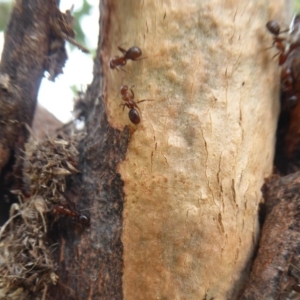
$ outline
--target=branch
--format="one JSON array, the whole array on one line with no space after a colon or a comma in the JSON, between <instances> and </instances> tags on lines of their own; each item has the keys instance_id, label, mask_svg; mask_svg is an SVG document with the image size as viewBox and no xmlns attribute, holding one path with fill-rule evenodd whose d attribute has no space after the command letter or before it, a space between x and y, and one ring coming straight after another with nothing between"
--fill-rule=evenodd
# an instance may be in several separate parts
<instances>
[{"instance_id":1,"label":"branch","mask_svg":"<svg viewBox=\"0 0 300 300\"><path fill-rule=\"evenodd\" d=\"M0 170L2 170L12 156L16 156L19 152L27 138L28 134L25 129L24 124L31 125L35 109L39 87L44 74L50 41L49 35L50 31L50 13L57 4L54 0L44 2L37 0L31 1L16 1L11 17L6 34L5 42L0 67L0 103L1 107L0 118Z\"/></svg>"},{"instance_id":2,"label":"branch","mask_svg":"<svg viewBox=\"0 0 300 300\"><path fill-rule=\"evenodd\" d=\"M71 10L67 10L66 13L61 13L57 5L57 1L53 0L45 1L33 0L31 1L16 1L6 35L5 43L0 66L0 103L1 107L0 118L0 170L1 176L0 180L7 186L18 186L14 188L20 188L21 183L19 182L21 177L21 169L22 163L20 159L24 146L29 134L26 129L26 126L31 126L37 101L37 96L41 81L46 70L49 75L49 79L54 81L57 75L61 74L67 58L67 54L65 48L65 39L69 40L74 42L73 18L71 14ZM83 51L88 52L89 51L75 41L77 46ZM7 180L8 173L13 179Z\"/></svg>"}]
</instances>

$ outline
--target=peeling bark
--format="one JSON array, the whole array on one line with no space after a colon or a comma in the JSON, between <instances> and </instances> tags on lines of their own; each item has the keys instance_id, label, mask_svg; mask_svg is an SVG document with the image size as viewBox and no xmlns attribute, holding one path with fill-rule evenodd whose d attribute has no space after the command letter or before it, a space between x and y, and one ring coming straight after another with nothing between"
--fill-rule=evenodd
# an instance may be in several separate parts
<instances>
[{"instance_id":1,"label":"peeling bark","mask_svg":"<svg viewBox=\"0 0 300 300\"><path fill-rule=\"evenodd\" d=\"M292 274L300 272L299 266L300 244L300 215L299 194L300 172L280 178L276 177L267 182L265 186L265 201L266 219L262 229L262 234L260 239L259 248L256 258L252 267L251 275L243 293L239 299L243 300L268 299L294 299L296 293L293 290L293 285L298 283L299 277Z\"/></svg>"}]
</instances>

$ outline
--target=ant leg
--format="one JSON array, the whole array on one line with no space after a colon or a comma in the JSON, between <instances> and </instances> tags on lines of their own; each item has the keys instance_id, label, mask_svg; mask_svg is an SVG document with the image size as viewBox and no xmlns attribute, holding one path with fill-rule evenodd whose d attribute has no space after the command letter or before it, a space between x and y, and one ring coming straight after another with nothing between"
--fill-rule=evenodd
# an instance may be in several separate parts
<instances>
[{"instance_id":1,"label":"ant leg","mask_svg":"<svg viewBox=\"0 0 300 300\"><path fill-rule=\"evenodd\" d=\"M127 107L129 106L125 103L126 104L121 104L118 106L123 106L123 112L124 110L126 105Z\"/></svg>"},{"instance_id":2,"label":"ant leg","mask_svg":"<svg viewBox=\"0 0 300 300\"><path fill-rule=\"evenodd\" d=\"M134 99L134 93L132 88L135 86L133 85L130 90L132 94L132 99Z\"/></svg>"},{"instance_id":3,"label":"ant leg","mask_svg":"<svg viewBox=\"0 0 300 300\"><path fill-rule=\"evenodd\" d=\"M116 67L114 68L118 71L122 70L120 71L126 72L128 72L121 67Z\"/></svg>"},{"instance_id":4,"label":"ant leg","mask_svg":"<svg viewBox=\"0 0 300 300\"><path fill-rule=\"evenodd\" d=\"M147 101L155 101L152 99L142 99L144 100L140 100L135 103L139 103Z\"/></svg>"},{"instance_id":5,"label":"ant leg","mask_svg":"<svg viewBox=\"0 0 300 300\"><path fill-rule=\"evenodd\" d=\"M267 50L271 49L275 47L274 44L273 45L266 48L261 49L263 50Z\"/></svg>"},{"instance_id":6,"label":"ant leg","mask_svg":"<svg viewBox=\"0 0 300 300\"><path fill-rule=\"evenodd\" d=\"M127 51L126 50L119 46L118 47L119 51L121 51L124 55Z\"/></svg>"},{"instance_id":7,"label":"ant leg","mask_svg":"<svg viewBox=\"0 0 300 300\"><path fill-rule=\"evenodd\" d=\"M277 56L281 54L281 52L279 52L275 54L272 58L273 59Z\"/></svg>"},{"instance_id":8,"label":"ant leg","mask_svg":"<svg viewBox=\"0 0 300 300\"><path fill-rule=\"evenodd\" d=\"M130 60L136 61L143 60L143 59L147 59L149 57L141 57L133 59Z\"/></svg>"}]
</instances>

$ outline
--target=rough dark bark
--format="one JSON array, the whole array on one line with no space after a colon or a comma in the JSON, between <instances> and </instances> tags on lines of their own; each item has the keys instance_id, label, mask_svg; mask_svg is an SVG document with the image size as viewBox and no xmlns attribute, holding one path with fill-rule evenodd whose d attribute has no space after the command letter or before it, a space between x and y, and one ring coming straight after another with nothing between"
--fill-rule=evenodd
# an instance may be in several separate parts
<instances>
[{"instance_id":1,"label":"rough dark bark","mask_svg":"<svg viewBox=\"0 0 300 300\"><path fill-rule=\"evenodd\" d=\"M37 1L17 1L15 5L7 31L0 67L1 81L0 97L1 109L0 119L1 121L1 134L0 138L1 148L1 170L6 165L8 158L12 156L12 152L18 152L28 135L24 128L24 124L31 125L35 109L39 87L45 70L50 41L50 21L51 13L56 5L54 0L45 2L36 0Z\"/></svg>"},{"instance_id":2,"label":"rough dark bark","mask_svg":"<svg viewBox=\"0 0 300 300\"><path fill-rule=\"evenodd\" d=\"M300 242L300 199L299 195L300 189L300 172L280 178L276 177L270 180L264 187L265 193L265 207L266 219L263 226L257 256L253 264L250 278L240 299L243 300L268 299L293 299L294 294L293 285L299 282L299 277L291 275L299 268Z\"/></svg>"},{"instance_id":3,"label":"rough dark bark","mask_svg":"<svg viewBox=\"0 0 300 300\"><path fill-rule=\"evenodd\" d=\"M109 41L107 34L110 23L109 5L110 1L102 1L100 24L102 34L100 36L94 69L94 79L87 91L85 101L87 108L86 122L87 130L86 138L82 141L80 150L81 156L80 167L81 175L70 185L77 188L76 192L81 196L73 198L78 209L89 209L91 221L89 230L79 233L74 231L74 227L64 231L59 230L62 235L59 245L60 252L58 261L59 267L58 273L61 283L51 289L51 299L61 299L62 293L65 299L123 299L123 293L122 289L123 249L121 240L123 217L122 218L124 197L123 188L123 182L118 173L117 166L118 162L124 158L130 136L128 128L120 131L111 127L108 122L106 112L106 84L103 74L107 68L106 62L103 62L102 51Z\"/></svg>"}]
</instances>

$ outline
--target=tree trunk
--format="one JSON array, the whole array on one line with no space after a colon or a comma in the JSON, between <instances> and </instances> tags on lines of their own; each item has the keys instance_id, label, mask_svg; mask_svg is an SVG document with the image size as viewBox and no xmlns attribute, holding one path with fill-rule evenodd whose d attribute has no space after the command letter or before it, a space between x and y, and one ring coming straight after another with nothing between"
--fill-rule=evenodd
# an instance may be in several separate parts
<instances>
[{"instance_id":1,"label":"tree trunk","mask_svg":"<svg viewBox=\"0 0 300 300\"><path fill-rule=\"evenodd\" d=\"M91 231L83 236L79 248L66 244L68 251L81 253L82 265L93 275L83 274L86 282L79 284L82 279L69 277L70 286L78 291L80 298L104 299L234 299L243 284L256 246L259 232L258 206L262 199L260 190L264 180L272 171L276 127L278 114L278 84L276 63L272 60L273 50L265 50L272 42L265 29L266 22L273 17L278 19L274 7L263 2L247 3L201 2L197 1L158 3L149 0L139 3L132 1L103 1L101 6L100 37L95 67L95 79L88 92L89 111L87 124L88 134L83 145L84 149L82 157L86 207L91 207ZM142 123L135 125L129 119L127 106L122 110L121 85L133 86L135 100L152 99L139 105ZM127 49L135 45L143 50L142 61L129 61L120 71L109 68L110 58L121 54L117 46ZM276 4L277 13L283 9L282 2ZM71 264L64 255L66 266Z\"/></svg>"},{"instance_id":2,"label":"tree trunk","mask_svg":"<svg viewBox=\"0 0 300 300\"><path fill-rule=\"evenodd\" d=\"M237 299L248 273L259 235L258 208L262 200L261 189L264 179L272 173L276 127L279 109L278 69L272 58L274 50L264 50L273 43L264 26L269 19L283 20L278 16L284 9L284 0L276 3L235 1L142 1L122 1L102 0L100 6L100 35L94 70L94 80L87 90L85 101L87 107L85 113L87 134L80 146L80 175L73 178L69 193L79 209L89 209L91 221L89 229L77 231L69 227L59 229L59 250L56 254L60 284L50 289L51 299ZM121 85L131 87L136 101L150 99L137 105L141 120L136 126L130 121L128 107L120 107L124 102L120 93ZM118 70L110 68L110 60L115 56L123 56L117 46L127 49L133 46L139 46L144 54L136 61L129 61Z\"/></svg>"}]
</instances>

